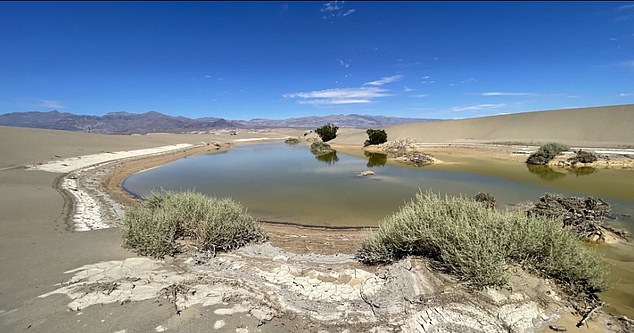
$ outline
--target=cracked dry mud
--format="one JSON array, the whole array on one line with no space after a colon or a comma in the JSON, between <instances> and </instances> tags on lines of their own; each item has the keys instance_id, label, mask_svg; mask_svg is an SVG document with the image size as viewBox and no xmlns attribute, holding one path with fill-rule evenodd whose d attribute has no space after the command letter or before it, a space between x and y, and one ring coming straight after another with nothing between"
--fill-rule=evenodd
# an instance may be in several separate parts
<instances>
[{"instance_id":1,"label":"cracked dry mud","mask_svg":"<svg viewBox=\"0 0 634 333\"><path fill-rule=\"evenodd\" d=\"M74 275L56 290L39 297L46 297L53 294L65 294L70 297L69 308L77 311L96 304L119 303L152 299L166 299L173 304L176 312L195 305L220 306L213 312L219 315L229 315L239 313L255 317L264 324L278 317L301 318L303 325L326 328L342 327L342 323L352 332L382 331L409 332L532 332L559 318L559 299L547 283L536 278L513 287L514 291L491 289L474 293L448 276L432 271L426 260L411 258L376 269L359 265L348 255L293 254L266 243L246 247L231 253L220 253L215 258L202 255L178 257L172 266L149 258L131 258L121 261L113 261L84 266L65 273ZM538 304L530 293L539 293L544 301Z\"/></svg>"}]
</instances>

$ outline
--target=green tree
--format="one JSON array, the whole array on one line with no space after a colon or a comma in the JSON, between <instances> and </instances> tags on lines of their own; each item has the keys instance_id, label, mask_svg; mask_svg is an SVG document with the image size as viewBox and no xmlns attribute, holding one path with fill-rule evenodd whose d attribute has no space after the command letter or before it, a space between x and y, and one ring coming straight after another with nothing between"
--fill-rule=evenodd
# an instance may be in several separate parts
<instances>
[{"instance_id":1,"label":"green tree","mask_svg":"<svg viewBox=\"0 0 634 333\"><path fill-rule=\"evenodd\" d=\"M316 129L315 132L319 135L323 142L326 142L336 138L336 134L339 127L336 126L330 123L327 123L327 124L321 127Z\"/></svg>"},{"instance_id":2,"label":"green tree","mask_svg":"<svg viewBox=\"0 0 634 333\"><path fill-rule=\"evenodd\" d=\"M365 141L364 146L381 144L387 142L387 134L385 130L379 129L369 129L365 132L369 135L368 136L369 139Z\"/></svg>"}]
</instances>

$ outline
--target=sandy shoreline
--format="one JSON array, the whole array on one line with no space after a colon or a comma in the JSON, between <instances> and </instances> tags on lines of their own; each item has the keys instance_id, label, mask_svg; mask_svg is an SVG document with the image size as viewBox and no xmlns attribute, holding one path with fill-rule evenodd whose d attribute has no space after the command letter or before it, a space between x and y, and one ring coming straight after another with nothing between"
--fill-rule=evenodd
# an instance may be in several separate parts
<instances>
[{"instance_id":1,"label":"sandy shoreline","mask_svg":"<svg viewBox=\"0 0 634 333\"><path fill-rule=\"evenodd\" d=\"M1 274L0 330L8 332L33 331L95 332L176 331L208 331L212 329L246 332L325 332L412 331L468 324L488 332L505 332L509 326L516 331L547 331L548 324L569 321L568 330L574 332L575 318L565 304L552 297L548 307L537 301L535 291L553 287L537 280L527 290L517 284L510 293L493 290L478 294L469 292L459 283L444 284L452 278L431 271L424 260L414 259L384 267L366 267L351 260L363 232L358 230L313 228L272 224L265 224L271 243L246 248L211 259L200 254L188 259L186 255L161 261L138 257L120 247L120 235L117 228L74 233L51 227L51 216L57 216L63 226L64 214L59 210L73 212L68 205L73 196L61 201L56 189L64 177L54 173L14 168L0 172L0 205L17 209L0 211L4 231L0 247L6 254L16 250L23 255L1 257L3 267L12 267ZM138 157L104 163L77 177L77 185L106 191L117 202L128 204L135 200L119 186L127 175L194 154L211 152L203 147L149 157ZM586 332L604 331L609 318L602 316L592 320ZM37 269L24 263L21 257L27 257L38 263ZM39 202L38 209L31 211L23 202ZM201 137L193 136L190 144L200 143ZM169 137L172 142L162 141L173 145L180 137ZM7 163L20 166L20 160L14 159ZM29 248L41 242L47 242L40 247ZM234 138L220 138L224 143Z\"/></svg>"}]
</instances>

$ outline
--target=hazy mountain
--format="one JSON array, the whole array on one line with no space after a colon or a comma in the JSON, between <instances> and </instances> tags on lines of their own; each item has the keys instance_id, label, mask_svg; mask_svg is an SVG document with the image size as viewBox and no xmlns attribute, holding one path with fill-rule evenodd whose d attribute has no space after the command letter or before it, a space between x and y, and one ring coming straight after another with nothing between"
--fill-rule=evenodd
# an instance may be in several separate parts
<instances>
[{"instance_id":1,"label":"hazy mountain","mask_svg":"<svg viewBox=\"0 0 634 333\"><path fill-rule=\"evenodd\" d=\"M328 122L332 123L340 127L352 127L363 128L380 127L432 120L430 119L402 118L394 117L359 115L354 114L346 115L313 116L278 120L264 119L240 120L229 120L221 118L208 117L195 119L179 116L170 116L155 111L139 114L124 112L111 112L102 116L80 115L55 111L48 112L27 112L9 113L0 115L0 126L9 126L93 132L107 134L143 134L157 132L182 133L196 131L206 131L220 129L259 128L279 128L283 127L306 128L316 128Z\"/></svg>"},{"instance_id":2,"label":"hazy mountain","mask_svg":"<svg viewBox=\"0 0 634 333\"><path fill-rule=\"evenodd\" d=\"M310 116L297 118L290 118L281 120L259 119L253 119L249 121L240 122L246 127L284 127L307 128L316 128L328 122L332 123L340 127L346 127L365 128L380 127L425 121L432 121L435 119L407 118L351 114L347 115Z\"/></svg>"}]
</instances>

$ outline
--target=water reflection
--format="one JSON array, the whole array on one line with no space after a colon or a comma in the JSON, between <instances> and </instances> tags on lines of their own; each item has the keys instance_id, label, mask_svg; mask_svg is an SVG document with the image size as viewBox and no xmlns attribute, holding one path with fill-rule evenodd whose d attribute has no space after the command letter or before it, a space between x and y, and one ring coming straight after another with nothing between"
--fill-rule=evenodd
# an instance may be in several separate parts
<instances>
[{"instance_id":1,"label":"water reflection","mask_svg":"<svg viewBox=\"0 0 634 333\"><path fill-rule=\"evenodd\" d=\"M592 174L598 171L599 170L593 167L580 167L578 168L571 168L569 171L569 173L571 173L577 176L584 176Z\"/></svg>"},{"instance_id":2,"label":"water reflection","mask_svg":"<svg viewBox=\"0 0 634 333\"><path fill-rule=\"evenodd\" d=\"M339 159L337 156L337 153L338 152L334 151L329 153L323 154L315 154L315 158L319 161L326 163L328 165L334 165L337 161L338 163Z\"/></svg>"},{"instance_id":3,"label":"water reflection","mask_svg":"<svg viewBox=\"0 0 634 333\"><path fill-rule=\"evenodd\" d=\"M563 178L568 174L572 174L578 177L581 176L586 176L598 172L598 169L591 167L586 167L570 168L566 169L567 173L562 172L554 169L549 166L545 165L535 165L527 164L527 167L530 173L538 175L542 179L548 181L552 181Z\"/></svg>"},{"instance_id":4,"label":"water reflection","mask_svg":"<svg viewBox=\"0 0 634 333\"><path fill-rule=\"evenodd\" d=\"M368 167L376 167L374 166L380 167L384 166L387 162L387 155L385 154L379 153L375 153L364 151L364 155L368 158L368 161L366 165Z\"/></svg>"},{"instance_id":5,"label":"water reflection","mask_svg":"<svg viewBox=\"0 0 634 333\"><path fill-rule=\"evenodd\" d=\"M526 164L529 172L538 176L542 179L548 181L553 181L557 179L560 179L566 176L566 173L556 171L549 166L545 165L538 165Z\"/></svg>"}]
</instances>

